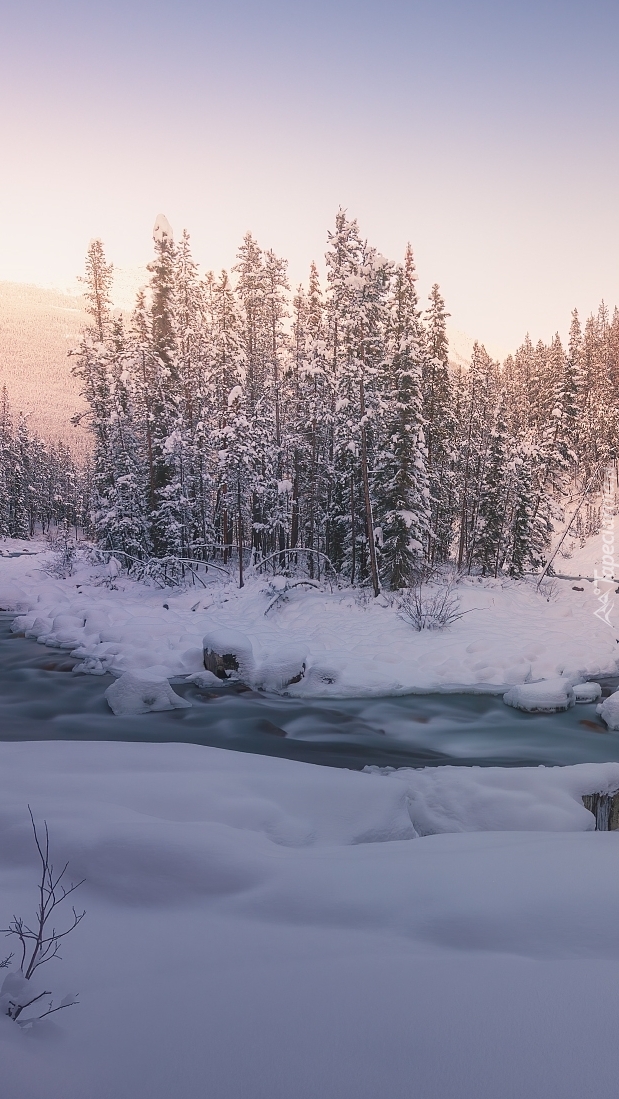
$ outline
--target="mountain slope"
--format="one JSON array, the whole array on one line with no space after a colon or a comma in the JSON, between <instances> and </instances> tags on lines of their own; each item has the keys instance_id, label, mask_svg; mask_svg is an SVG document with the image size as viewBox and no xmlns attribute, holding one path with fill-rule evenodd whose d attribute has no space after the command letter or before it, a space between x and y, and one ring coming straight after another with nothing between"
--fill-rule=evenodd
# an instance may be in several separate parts
<instances>
[{"instance_id":1,"label":"mountain slope","mask_svg":"<svg viewBox=\"0 0 619 1099\"><path fill-rule=\"evenodd\" d=\"M6 385L13 410L26 412L33 427L44 436L51 439L61 439L73 445L83 443L84 433L71 425L70 418L85 407L79 394L80 382L72 376L68 351L77 344L81 327L85 319L80 298L26 284L0 282L0 386Z\"/></svg>"}]
</instances>

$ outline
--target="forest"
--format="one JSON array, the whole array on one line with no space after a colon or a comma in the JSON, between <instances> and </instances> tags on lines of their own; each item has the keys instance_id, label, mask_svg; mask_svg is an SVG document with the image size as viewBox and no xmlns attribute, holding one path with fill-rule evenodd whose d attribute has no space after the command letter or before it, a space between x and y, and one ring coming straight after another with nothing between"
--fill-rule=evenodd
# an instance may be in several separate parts
<instances>
[{"instance_id":1,"label":"forest","mask_svg":"<svg viewBox=\"0 0 619 1099\"><path fill-rule=\"evenodd\" d=\"M567 503L592 486L618 454L619 311L610 316L605 304L582 325L574 309L566 347L557 334L549 345L527 339L504 363L495 362L477 342L468 369L451 365L446 328L448 314L438 284L421 304L412 247L408 246L401 262L390 262L365 240L356 221L340 210L328 239L324 285L312 263L307 286L290 290L286 262L246 234L231 272L199 274L187 232L176 243L165 217L157 218L149 284L138 296L131 316L112 308L113 270L98 239L89 246L83 283L89 321L70 360L88 409L81 419L92 440L89 457L79 465L63 445L50 446L30 434L24 416L13 417L4 391L0 413L0 535L26 537L53 524L72 525L128 565L149 559L216 561L237 572L240 585L248 562L284 569L300 564L313 578L332 568L347 584L395 590L408 586L434 567L451 561L460 571L519 577L545 563L554 526L562 521ZM575 534L585 536L600 523L596 508L589 505L579 513Z\"/></svg>"}]
</instances>

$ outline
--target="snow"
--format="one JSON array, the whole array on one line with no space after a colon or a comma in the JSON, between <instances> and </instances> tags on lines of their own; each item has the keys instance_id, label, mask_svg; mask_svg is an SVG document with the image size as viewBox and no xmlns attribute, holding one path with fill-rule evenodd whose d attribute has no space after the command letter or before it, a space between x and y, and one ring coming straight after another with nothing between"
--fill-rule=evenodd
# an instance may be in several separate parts
<instances>
[{"instance_id":1,"label":"snow","mask_svg":"<svg viewBox=\"0 0 619 1099\"><path fill-rule=\"evenodd\" d=\"M194 673L187 677L187 681L195 684L198 688L207 689L210 687L221 687L221 680L213 673L205 669L203 671Z\"/></svg>"},{"instance_id":2,"label":"snow","mask_svg":"<svg viewBox=\"0 0 619 1099\"><path fill-rule=\"evenodd\" d=\"M619 730L619 691L613 693L602 703L597 707L597 711L610 729Z\"/></svg>"},{"instance_id":3,"label":"snow","mask_svg":"<svg viewBox=\"0 0 619 1099\"><path fill-rule=\"evenodd\" d=\"M522 684L511 688L503 695L503 700L506 704L525 711L535 713L554 713L568 709L575 704L575 696L570 679L561 677L553 677L539 682Z\"/></svg>"},{"instance_id":4,"label":"snow","mask_svg":"<svg viewBox=\"0 0 619 1099\"><path fill-rule=\"evenodd\" d=\"M166 216L161 213L157 215L153 229L153 239L158 242L168 239L173 240L173 233L172 228Z\"/></svg>"},{"instance_id":5,"label":"snow","mask_svg":"<svg viewBox=\"0 0 619 1099\"><path fill-rule=\"evenodd\" d=\"M453 591L465 616L447 629L417 632L398 615L398 600L386 594L376 601L366 592L303 586L286 590L281 578L247 572L245 587L239 590L233 575L228 580L210 569L191 590L151 588L110 573L106 566L78 562L75 574L62 581L45 573L51 557L44 542L4 542L6 553L27 547L29 556L0 556L0 606L22 612L14 628L79 659L82 673L120 675L159 666L164 677L187 676L203 671L203 646L222 654L234 651L239 665L238 676L250 685L301 697L356 697L435 691L488 691L501 695L514 686L530 686L541 680L569 680L573 683L618 673L617 632L595 615L598 604L593 585L585 584L583 592L573 591L570 581L553 580L551 588L538 591L534 582L463 578ZM429 597L437 589L428 584Z\"/></svg>"},{"instance_id":6,"label":"snow","mask_svg":"<svg viewBox=\"0 0 619 1099\"><path fill-rule=\"evenodd\" d=\"M563 542L553 562L553 567L556 573L573 577L603 578L617 572L615 566L609 568L608 553L608 546L605 540L606 528L602 519L600 532L582 541L571 530ZM592 495L591 502L592 507L601 507L605 499L600 493ZM572 504L566 508L567 517L571 518L576 505ZM602 589L608 587L612 595L615 586L601 582ZM564 531L558 530L555 536L555 544L561 539Z\"/></svg>"},{"instance_id":7,"label":"snow","mask_svg":"<svg viewBox=\"0 0 619 1099\"><path fill-rule=\"evenodd\" d=\"M202 639L203 651L211 650L221 656L233 656L236 660L241 678L251 679L255 664L254 656L251 642L242 632L225 627L218 624L212 624Z\"/></svg>"},{"instance_id":8,"label":"snow","mask_svg":"<svg viewBox=\"0 0 619 1099\"><path fill-rule=\"evenodd\" d=\"M151 712L191 707L191 703L174 692L162 671L154 668L133 672L124 672L105 692L105 698L115 715L140 714Z\"/></svg>"},{"instance_id":9,"label":"snow","mask_svg":"<svg viewBox=\"0 0 619 1099\"><path fill-rule=\"evenodd\" d=\"M619 1000L617 833L596 833L582 794L619 788L619 764L519 769L446 768L381 774L346 771L189 745L88 742L0 743L0 919L31 911L36 900L36 862L26 805L49 825L53 853L74 879L87 879L74 898L87 914L45 976L57 1002L78 988L80 1004L25 1033L9 1019L0 1018L3 1092L18 1099L204 1099L288 1099L373 1099L380 1094L395 1099L491 1099L543 1095L545 1099L578 1099L587 1093L612 1094L619 1065L614 1029Z\"/></svg>"},{"instance_id":10,"label":"snow","mask_svg":"<svg viewBox=\"0 0 619 1099\"><path fill-rule=\"evenodd\" d=\"M68 859L70 880L86 879L74 899L87 914L45 975L57 1003L78 989L80 1003L25 1031L0 1014L1 1090L15 1099L264 1099L411 1099L523 1099L580 1099L584 1093L613 1094L619 1066L615 1021L619 1008L618 874L619 834L598 832L582 796L619 791L619 763L517 768L448 767L351 771L188 744L49 741L0 742L0 926L35 909L37 864L27 808L49 825L53 856L60 867ZM23 616L14 623L49 647L75 653L86 672L114 671L118 678L107 692L130 708L156 696L183 705L168 679L181 674L206 688L220 682L202 666L203 645L234 656L250 685L287 693L349 695L432 689L503 690L511 684L530 699L534 689L566 698L595 688L582 677L617 671L616 637L593 613L595 600L559 581L550 602L529 584L463 581L457 591L467 615L450 630L419 634L407 628L389 596L377 601L346 591L294 589L251 573L243 590L224 580L187 592L150 588L83 562L66 581L48 575L49 555L42 543L6 543L5 550L38 549L36 557L0 557L0 597Z\"/></svg>"},{"instance_id":11,"label":"snow","mask_svg":"<svg viewBox=\"0 0 619 1099\"><path fill-rule=\"evenodd\" d=\"M602 687L598 684L591 681L586 683L580 683L573 686L574 695L576 703L587 703L596 701L602 696Z\"/></svg>"}]
</instances>

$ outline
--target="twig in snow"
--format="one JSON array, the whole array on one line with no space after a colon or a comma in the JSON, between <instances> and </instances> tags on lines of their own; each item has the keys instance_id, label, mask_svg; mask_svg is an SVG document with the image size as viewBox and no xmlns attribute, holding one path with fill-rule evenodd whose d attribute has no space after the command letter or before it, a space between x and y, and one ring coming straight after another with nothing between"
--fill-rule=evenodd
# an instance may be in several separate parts
<instances>
[{"instance_id":1,"label":"twig in snow","mask_svg":"<svg viewBox=\"0 0 619 1099\"><path fill-rule=\"evenodd\" d=\"M287 595L290 591L298 586L309 586L315 589L319 589L320 585L316 581L308 580L299 580L283 588L272 601L264 612L265 617L269 612L283 596Z\"/></svg>"},{"instance_id":2,"label":"twig in snow","mask_svg":"<svg viewBox=\"0 0 619 1099\"><path fill-rule=\"evenodd\" d=\"M28 806L36 846L41 864L41 870L38 888L39 899L33 925L27 924L23 917L13 916L8 927L0 930L9 936L15 936L20 943L21 955L19 970L22 979L20 991L9 996L7 1014L16 1021L24 1010L52 993L46 990L26 1000L25 982L31 979L39 967L56 957L60 957L59 951L62 940L76 928L85 915L85 911L79 912L72 906L72 919L64 930L58 931L51 921L57 909L84 881L65 885L63 881L68 867L67 862L58 873L51 862L48 825L44 820L44 838L39 835L32 811ZM50 999L48 1010L33 1018L39 1019L78 1002L76 998L68 996L57 1007ZM6 968L12 957L12 953L0 965ZM29 1017L28 1022L35 1021Z\"/></svg>"}]
</instances>

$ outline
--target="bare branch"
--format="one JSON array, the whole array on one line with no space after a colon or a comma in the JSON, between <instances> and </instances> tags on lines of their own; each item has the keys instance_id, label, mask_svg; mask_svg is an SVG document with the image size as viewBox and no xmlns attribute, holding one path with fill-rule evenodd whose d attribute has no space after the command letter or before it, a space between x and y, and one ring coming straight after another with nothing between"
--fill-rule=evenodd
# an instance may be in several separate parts
<instances>
[{"instance_id":1,"label":"bare branch","mask_svg":"<svg viewBox=\"0 0 619 1099\"><path fill-rule=\"evenodd\" d=\"M38 967L58 956L61 941L75 929L84 917L86 910L79 912L72 906L72 919L64 929L58 930L50 921L56 908L81 886L84 880L66 885L63 880L68 868L67 861L59 872L55 871L50 855L49 832L47 822L43 822L43 835L37 827L30 805L28 807L35 843L41 865L41 870L38 886L38 902L33 926L25 922L24 918L13 915L8 927L0 929L7 935L17 937L21 947L20 972L25 980L30 980ZM10 1001L8 1015L16 1021L24 1010L51 993L46 990L26 1002ZM48 1010L26 1022L34 1021L78 1002L78 1000L64 1001L56 1008L50 999ZM13 951L0 964L0 968L7 968L13 956Z\"/></svg>"},{"instance_id":2,"label":"bare branch","mask_svg":"<svg viewBox=\"0 0 619 1099\"><path fill-rule=\"evenodd\" d=\"M69 1002L64 1002L59 1005L55 1007L52 1007L53 1001L50 1001L50 1006L48 1010L37 1017L37 1021L51 1014L65 1009L71 1006L74 1006L80 1002L78 999L76 999Z\"/></svg>"}]
</instances>

